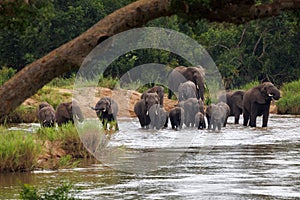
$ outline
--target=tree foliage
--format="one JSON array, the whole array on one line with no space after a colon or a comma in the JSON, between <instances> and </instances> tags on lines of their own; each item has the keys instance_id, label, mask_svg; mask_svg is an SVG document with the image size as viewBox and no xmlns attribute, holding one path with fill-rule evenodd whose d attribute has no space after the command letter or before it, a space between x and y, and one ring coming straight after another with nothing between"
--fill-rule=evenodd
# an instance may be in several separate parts
<instances>
[{"instance_id":1,"label":"tree foliage","mask_svg":"<svg viewBox=\"0 0 300 200\"><path fill-rule=\"evenodd\" d=\"M147 26L155 26L168 28L185 33L196 40L206 48L216 63L223 77L225 86L229 88L238 87L251 81L261 79L267 76L278 85L291 80L295 80L300 76L299 57L299 11L281 14L277 17L253 21L240 25L235 25L227 23L213 23L203 20L188 20L176 16L168 17L163 17L148 23ZM14 8L14 14L9 15L2 12L0 16L0 66L7 66L18 70L56 48L79 35L102 18L117 9L133 1L131 0L115 1L79 0L64 2L55 0L53 1L36 1L30 6L22 2ZM173 67L177 65L188 65L182 58L169 52L147 49L127 53L112 64L106 72L107 76L118 77L133 67L149 62L165 64ZM204 3L208 5L209 1Z\"/></svg>"}]
</instances>

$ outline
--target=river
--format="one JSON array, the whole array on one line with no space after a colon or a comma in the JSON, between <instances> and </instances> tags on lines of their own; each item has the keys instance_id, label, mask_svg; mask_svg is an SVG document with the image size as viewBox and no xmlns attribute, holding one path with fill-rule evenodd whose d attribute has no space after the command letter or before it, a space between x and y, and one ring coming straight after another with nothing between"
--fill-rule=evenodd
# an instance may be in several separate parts
<instances>
[{"instance_id":1,"label":"river","mask_svg":"<svg viewBox=\"0 0 300 200\"><path fill-rule=\"evenodd\" d=\"M289 116L271 115L269 121L268 128L251 128L233 124L233 117L229 118L229 124L219 132L186 128L180 131L174 131L169 128L164 130L155 131L140 129L137 119L123 118L119 119L120 132L112 136L111 141L105 149L105 155L99 155L104 164L87 164L80 168L68 169L62 169L54 171L34 171L30 173L0 174L0 193L1 199L17 199L22 183L28 183L42 190L57 186L64 181L72 182L78 190L77 197L85 199L223 199L300 199L300 118L296 116ZM258 126L261 126L261 118L258 118ZM113 149L119 149L120 153L114 153Z\"/></svg>"}]
</instances>

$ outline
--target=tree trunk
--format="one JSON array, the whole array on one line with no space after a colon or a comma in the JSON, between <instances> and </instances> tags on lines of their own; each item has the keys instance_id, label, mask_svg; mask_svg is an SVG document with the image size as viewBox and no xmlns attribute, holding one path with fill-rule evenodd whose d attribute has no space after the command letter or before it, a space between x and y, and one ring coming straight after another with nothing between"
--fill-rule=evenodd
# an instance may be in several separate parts
<instances>
[{"instance_id":1,"label":"tree trunk","mask_svg":"<svg viewBox=\"0 0 300 200\"><path fill-rule=\"evenodd\" d=\"M0 121L24 101L35 93L54 78L73 69L78 69L85 58L92 49L96 47L98 43L104 40L108 37L121 32L135 27L139 27L145 24L149 21L162 16L169 16L175 14L181 14L188 18L196 17L199 18L205 18L212 21L224 21L236 23L241 23L253 19L277 15L280 10L297 9L300 7L299 0L282 0L266 5L254 6L254 0L243 1L235 0L222 1L216 0L212 0L210 5L206 5L199 0L197 1L170 0L140 0L122 8L107 16L81 35L69 42L54 50L42 58L30 64L17 73L14 77L5 83L0 89Z\"/></svg>"}]
</instances>

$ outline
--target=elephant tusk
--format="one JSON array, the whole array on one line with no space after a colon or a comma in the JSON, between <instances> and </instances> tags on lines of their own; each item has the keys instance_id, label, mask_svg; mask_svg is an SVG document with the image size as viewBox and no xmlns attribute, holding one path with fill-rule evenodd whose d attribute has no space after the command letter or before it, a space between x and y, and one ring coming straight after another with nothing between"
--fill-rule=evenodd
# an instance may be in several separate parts
<instances>
[{"instance_id":1,"label":"elephant tusk","mask_svg":"<svg viewBox=\"0 0 300 200\"><path fill-rule=\"evenodd\" d=\"M158 111L156 110L155 114L158 115Z\"/></svg>"},{"instance_id":2,"label":"elephant tusk","mask_svg":"<svg viewBox=\"0 0 300 200\"><path fill-rule=\"evenodd\" d=\"M197 90L199 90L199 86L197 84L196 86Z\"/></svg>"},{"instance_id":3,"label":"elephant tusk","mask_svg":"<svg viewBox=\"0 0 300 200\"><path fill-rule=\"evenodd\" d=\"M149 115L149 112L147 110L146 115Z\"/></svg>"},{"instance_id":4,"label":"elephant tusk","mask_svg":"<svg viewBox=\"0 0 300 200\"><path fill-rule=\"evenodd\" d=\"M271 94L268 94L269 97L273 97L275 95Z\"/></svg>"}]
</instances>

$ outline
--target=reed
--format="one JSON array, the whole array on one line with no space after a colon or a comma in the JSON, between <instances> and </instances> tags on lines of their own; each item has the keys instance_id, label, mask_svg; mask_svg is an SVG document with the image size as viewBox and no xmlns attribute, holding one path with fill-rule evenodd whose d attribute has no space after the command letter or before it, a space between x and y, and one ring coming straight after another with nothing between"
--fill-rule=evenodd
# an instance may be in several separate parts
<instances>
[{"instance_id":1,"label":"reed","mask_svg":"<svg viewBox=\"0 0 300 200\"><path fill-rule=\"evenodd\" d=\"M9 131L4 127L0 127L0 163L1 163L0 167L0 171L3 172L29 171L35 168L37 158L41 151L42 147L39 141L38 142L33 134L20 131Z\"/></svg>"}]
</instances>

